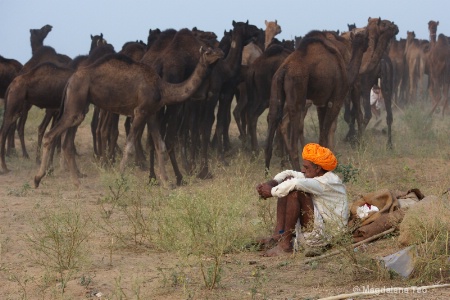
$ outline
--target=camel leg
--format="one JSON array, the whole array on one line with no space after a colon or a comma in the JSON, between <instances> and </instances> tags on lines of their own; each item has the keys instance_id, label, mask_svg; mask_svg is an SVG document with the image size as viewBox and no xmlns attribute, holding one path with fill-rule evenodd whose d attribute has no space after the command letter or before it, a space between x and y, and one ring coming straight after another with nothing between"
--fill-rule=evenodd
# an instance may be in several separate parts
<instances>
[{"instance_id":1,"label":"camel leg","mask_svg":"<svg viewBox=\"0 0 450 300\"><path fill-rule=\"evenodd\" d=\"M246 140L245 139L245 132L243 126L243 118L244 112L247 106L248 101L247 99L246 92L243 91L246 89L245 83L242 83L238 85L238 89L240 90L238 98L236 94L236 101L237 103L233 111L233 115L238 128L239 134L239 139L242 141Z\"/></svg>"},{"instance_id":2,"label":"camel leg","mask_svg":"<svg viewBox=\"0 0 450 300\"><path fill-rule=\"evenodd\" d=\"M183 176L178 166L177 160L176 159L175 146L177 142L177 119L172 117L167 124L167 130L165 134L165 142L171 163L176 177L178 187L179 186L183 184Z\"/></svg>"},{"instance_id":3,"label":"camel leg","mask_svg":"<svg viewBox=\"0 0 450 300\"><path fill-rule=\"evenodd\" d=\"M148 129L151 133L152 139L156 150L159 169L159 174L160 180L165 188L173 188L172 184L169 182L165 167L165 156L167 153L165 144L161 136L159 123L155 115L149 116L149 123L150 127Z\"/></svg>"},{"instance_id":4,"label":"camel leg","mask_svg":"<svg viewBox=\"0 0 450 300\"><path fill-rule=\"evenodd\" d=\"M43 137L47 128L54 116L55 111L54 110L46 109L45 115L41 123L38 128L38 137L36 153L36 163L40 165L40 155Z\"/></svg>"},{"instance_id":5,"label":"camel leg","mask_svg":"<svg viewBox=\"0 0 450 300\"><path fill-rule=\"evenodd\" d=\"M97 134L96 136L97 127L99 126L98 121L99 123L99 118L100 108L99 108L96 106L94 106L94 109L91 122L91 132L93 139L93 146L94 154L97 158L99 155L97 146Z\"/></svg>"},{"instance_id":6,"label":"camel leg","mask_svg":"<svg viewBox=\"0 0 450 300\"><path fill-rule=\"evenodd\" d=\"M197 176L198 178L203 179L209 179L213 177L209 170L208 153L209 142L214 121L215 117L214 113L215 107L217 103L217 96L213 95L207 99L205 105L205 109L203 117L203 122L201 125L201 141L202 139L201 146L201 164L200 171Z\"/></svg>"},{"instance_id":7,"label":"camel leg","mask_svg":"<svg viewBox=\"0 0 450 300\"><path fill-rule=\"evenodd\" d=\"M111 115L111 119L110 123L111 123L110 129L110 133L108 139L108 145L109 143L108 152L108 158L111 163L115 163L115 157L117 145L118 135L119 137L119 131L118 127L120 115L113 113Z\"/></svg>"},{"instance_id":8,"label":"camel leg","mask_svg":"<svg viewBox=\"0 0 450 300\"><path fill-rule=\"evenodd\" d=\"M276 131L282 119L284 107L283 107L285 100L285 95L283 92L283 77L282 73L281 76L276 74L273 78L271 84L271 94L269 104L269 112L267 117L268 125L268 131L266 144L265 149L265 174L268 175L269 168L273 150L273 143Z\"/></svg>"},{"instance_id":9,"label":"camel leg","mask_svg":"<svg viewBox=\"0 0 450 300\"><path fill-rule=\"evenodd\" d=\"M12 125L14 125L18 117L18 115L11 117L10 114L9 115L5 109L3 124L1 128L0 137L0 149L1 163L2 171L5 172L9 172L9 170L7 167L5 158L6 154L6 142L9 137L11 133L15 128L16 127Z\"/></svg>"},{"instance_id":10,"label":"camel leg","mask_svg":"<svg viewBox=\"0 0 450 300\"><path fill-rule=\"evenodd\" d=\"M31 106L30 104L25 104L23 108L22 113L20 117L18 122L17 129L18 134L21 145L22 152L22 156L27 159L29 159L29 155L26 149L24 135L25 128L25 124L27 119L29 110L30 110Z\"/></svg>"},{"instance_id":11,"label":"camel leg","mask_svg":"<svg viewBox=\"0 0 450 300\"><path fill-rule=\"evenodd\" d=\"M120 172L122 173L124 172L127 165L130 154L131 154L135 151L136 139L139 133L140 129L144 126L146 121L147 115L144 113L139 112L137 108L135 111L135 115L131 124L130 132L127 138L126 144L125 148L123 152L123 156L120 165Z\"/></svg>"},{"instance_id":12,"label":"camel leg","mask_svg":"<svg viewBox=\"0 0 450 300\"><path fill-rule=\"evenodd\" d=\"M142 138L145 127L145 125L144 125L138 131L135 143L135 161L136 165L140 167L141 170L145 170L147 168L146 164L147 164L143 146L142 143Z\"/></svg>"},{"instance_id":13,"label":"camel leg","mask_svg":"<svg viewBox=\"0 0 450 300\"><path fill-rule=\"evenodd\" d=\"M62 150L63 154L71 175L72 180L75 186L78 187L80 186L79 175L80 173L75 160L75 153L74 142L77 129L77 126L75 126L67 129L62 145Z\"/></svg>"},{"instance_id":14,"label":"camel leg","mask_svg":"<svg viewBox=\"0 0 450 300\"><path fill-rule=\"evenodd\" d=\"M79 125L84 119L87 109L84 111L71 111L66 107L67 109L55 126L48 132L44 135L43 144L43 151L41 163L40 167L37 173L34 178L35 189L39 186L40 182L45 175L47 170L50 165L51 152L51 148L57 139L59 137L69 128ZM76 128L72 131L76 133ZM72 170L71 174L75 173Z\"/></svg>"}]
</instances>

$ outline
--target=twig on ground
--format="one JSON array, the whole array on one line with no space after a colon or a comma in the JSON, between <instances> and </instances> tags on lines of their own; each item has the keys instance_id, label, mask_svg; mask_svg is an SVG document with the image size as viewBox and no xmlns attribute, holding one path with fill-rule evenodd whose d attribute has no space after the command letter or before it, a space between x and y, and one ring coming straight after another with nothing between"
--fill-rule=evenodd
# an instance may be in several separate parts
<instances>
[{"instance_id":1,"label":"twig on ground","mask_svg":"<svg viewBox=\"0 0 450 300\"><path fill-rule=\"evenodd\" d=\"M354 248L365 243L367 243L394 231L397 228L393 227L389 229L376 235L370 237L366 239L356 243L352 244L353 249ZM337 255L342 253L343 250L337 250L332 252L331 252L324 255L318 256L304 261L305 264L309 263L313 261L322 260L322 259Z\"/></svg>"}]
</instances>

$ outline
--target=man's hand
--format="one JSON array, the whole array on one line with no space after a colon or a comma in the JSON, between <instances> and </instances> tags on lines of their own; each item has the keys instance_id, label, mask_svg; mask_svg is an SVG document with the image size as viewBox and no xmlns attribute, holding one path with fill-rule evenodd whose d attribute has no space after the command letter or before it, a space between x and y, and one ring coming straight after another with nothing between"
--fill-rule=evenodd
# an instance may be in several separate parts
<instances>
[{"instance_id":1,"label":"man's hand","mask_svg":"<svg viewBox=\"0 0 450 300\"><path fill-rule=\"evenodd\" d=\"M266 199L272 197L271 190L274 186L278 185L278 182L274 180L272 180L265 183L258 184L256 187L256 189L259 195L264 199Z\"/></svg>"}]
</instances>

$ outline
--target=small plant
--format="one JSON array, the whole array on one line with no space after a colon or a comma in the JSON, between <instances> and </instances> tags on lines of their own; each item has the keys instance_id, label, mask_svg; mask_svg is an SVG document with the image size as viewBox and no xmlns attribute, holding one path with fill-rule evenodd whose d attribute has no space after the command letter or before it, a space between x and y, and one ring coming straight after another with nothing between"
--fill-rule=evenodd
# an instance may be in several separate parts
<instances>
[{"instance_id":1,"label":"small plant","mask_svg":"<svg viewBox=\"0 0 450 300\"><path fill-rule=\"evenodd\" d=\"M352 165L354 164L338 164L334 172L341 173L343 177L343 183L347 183L349 182L354 183L357 181L357 177L359 174L359 169L356 168Z\"/></svg>"},{"instance_id":2,"label":"small plant","mask_svg":"<svg viewBox=\"0 0 450 300\"><path fill-rule=\"evenodd\" d=\"M67 207L57 211L49 210L45 210L40 218L36 222L33 227L32 233L26 236L26 240L30 246L33 261L49 270L54 271L59 275L59 279L61 283L62 290L64 293L65 286L73 271L81 266L85 259L87 250L85 245L91 232L90 226L90 219L83 216L80 209Z\"/></svg>"},{"instance_id":3,"label":"small plant","mask_svg":"<svg viewBox=\"0 0 450 300\"><path fill-rule=\"evenodd\" d=\"M21 188L17 189L10 190L7 195L11 196L23 197L27 196L30 191L31 191L31 187L28 182L27 182L23 184Z\"/></svg>"}]
</instances>

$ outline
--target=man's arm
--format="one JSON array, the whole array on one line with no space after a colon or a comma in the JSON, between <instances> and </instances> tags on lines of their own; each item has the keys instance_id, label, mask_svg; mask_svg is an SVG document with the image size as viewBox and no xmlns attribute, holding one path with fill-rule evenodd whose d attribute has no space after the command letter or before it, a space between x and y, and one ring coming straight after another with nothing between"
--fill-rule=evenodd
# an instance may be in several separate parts
<instances>
[{"instance_id":1,"label":"man's arm","mask_svg":"<svg viewBox=\"0 0 450 300\"><path fill-rule=\"evenodd\" d=\"M306 178L300 179L296 178L292 178L281 183L271 189L271 195L277 197L284 197L292 191L297 190L312 194L319 194L323 193L324 189L322 185L319 181L312 178Z\"/></svg>"}]
</instances>

